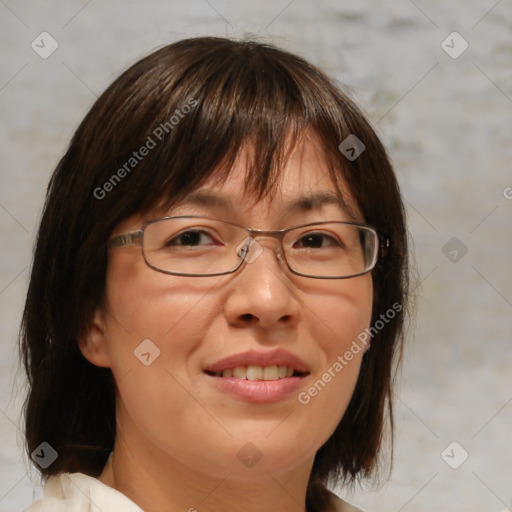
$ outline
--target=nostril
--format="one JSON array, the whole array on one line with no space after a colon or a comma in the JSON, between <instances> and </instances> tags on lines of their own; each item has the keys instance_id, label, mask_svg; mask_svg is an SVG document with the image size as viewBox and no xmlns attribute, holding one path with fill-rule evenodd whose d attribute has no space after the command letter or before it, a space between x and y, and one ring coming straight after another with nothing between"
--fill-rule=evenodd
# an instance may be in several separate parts
<instances>
[{"instance_id":1,"label":"nostril","mask_svg":"<svg viewBox=\"0 0 512 512\"><path fill-rule=\"evenodd\" d=\"M250 321L253 317L253 315L249 313L241 315L241 318L245 321Z\"/></svg>"}]
</instances>

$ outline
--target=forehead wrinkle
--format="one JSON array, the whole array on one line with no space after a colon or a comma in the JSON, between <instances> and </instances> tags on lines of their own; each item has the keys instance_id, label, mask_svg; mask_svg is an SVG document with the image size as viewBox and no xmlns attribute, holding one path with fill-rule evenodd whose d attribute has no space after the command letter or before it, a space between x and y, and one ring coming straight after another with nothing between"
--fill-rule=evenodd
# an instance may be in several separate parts
<instances>
[{"instance_id":1,"label":"forehead wrinkle","mask_svg":"<svg viewBox=\"0 0 512 512\"><path fill-rule=\"evenodd\" d=\"M308 166L306 159L307 146L312 147L318 159L329 166L328 159L325 154L325 150L315 133L305 129L295 138L288 136L284 158L280 163L279 167L281 171L274 181L268 182L266 191L253 190L248 180L244 180L240 189L243 198L240 204L244 209L249 209L263 201L268 201L269 205L277 202L275 198L284 199L283 178L283 172L293 153L295 153L296 165L300 171L300 176L307 174ZM283 201L284 206L281 210L283 218L292 213L301 213L313 211L321 211L324 206L331 205L338 207L342 214L348 216L350 220L358 221L360 216L351 206L345 195L343 181L330 181L330 187L326 188L320 185L324 178L320 178L316 183L309 186L295 198ZM217 185L221 187L229 181L230 172L218 175L218 181L212 184L205 184L192 191L174 205L173 209L182 206L195 206L208 209L210 214L215 217L220 210L223 214L233 214L239 212L240 208L234 202L233 195L217 189ZM255 171L253 166L257 164L254 154L254 145L247 141L234 159L247 170ZM230 167L232 172L235 161ZM254 193L254 202L250 199ZM290 195L294 191L289 189Z\"/></svg>"},{"instance_id":2,"label":"forehead wrinkle","mask_svg":"<svg viewBox=\"0 0 512 512\"><path fill-rule=\"evenodd\" d=\"M320 210L326 205L333 205L338 207L343 212L356 221L356 217L342 197L342 196L329 191L319 191L308 194L305 194L289 201L285 201L284 214L287 215L293 213ZM175 208L182 206L201 206L210 209L214 209L228 211L231 213L238 211L232 199L224 194L207 190L197 190L192 192L176 205Z\"/></svg>"},{"instance_id":3,"label":"forehead wrinkle","mask_svg":"<svg viewBox=\"0 0 512 512\"><path fill-rule=\"evenodd\" d=\"M343 197L332 192L319 191L311 194L303 195L293 201L288 208L288 211L302 211L300 212L315 210L321 210L323 206L331 204L337 206L342 212L346 214L354 220L356 220L356 217L344 200Z\"/></svg>"}]
</instances>

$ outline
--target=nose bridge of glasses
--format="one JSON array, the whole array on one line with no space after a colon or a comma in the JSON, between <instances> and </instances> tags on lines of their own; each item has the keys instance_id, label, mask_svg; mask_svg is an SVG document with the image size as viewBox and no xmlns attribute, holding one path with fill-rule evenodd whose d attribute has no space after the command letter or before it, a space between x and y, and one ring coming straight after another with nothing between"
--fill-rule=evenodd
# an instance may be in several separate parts
<instances>
[{"instance_id":1,"label":"nose bridge of glasses","mask_svg":"<svg viewBox=\"0 0 512 512\"><path fill-rule=\"evenodd\" d=\"M280 231L275 231L259 230L247 228L246 234L249 234L237 248L237 252L247 263L251 263L257 259L263 252L264 247L270 248L277 255L278 259L283 260L282 249L282 243L283 233ZM269 246L269 242L274 244Z\"/></svg>"}]
</instances>

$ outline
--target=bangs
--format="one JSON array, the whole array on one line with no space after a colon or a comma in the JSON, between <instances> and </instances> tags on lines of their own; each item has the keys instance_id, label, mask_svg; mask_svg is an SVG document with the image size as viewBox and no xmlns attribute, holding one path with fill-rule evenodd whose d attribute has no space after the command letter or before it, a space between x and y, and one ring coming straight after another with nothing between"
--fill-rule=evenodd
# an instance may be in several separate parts
<instances>
[{"instance_id":1,"label":"bangs","mask_svg":"<svg viewBox=\"0 0 512 512\"><path fill-rule=\"evenodd\" d=\"M107 196L109 201L115 200L123 207L117 222L135 213L145 215L155 210L168 209L211 177L221 184L228 178L235 161L243 149L250 148L251 157L247 163L247 177L244 191L254 194L257 200L274 193L282 170L292 151L311 133L315 134L335 184L343 171L342 156L338 149L340 141L355 130L350 127L351 105L322 73L294 55L255 42L237 43L223 39L211 38L211 49L205 50L204 39L198 52L192 40L182 41L154 53L125 72L104 94L123 101L110 134L102 139L111 141L103 150L118 156L104 171L94 186L100 186L130 161L136 165ZM143 159L134 163L133 153L145 146L151 147Z\"/></svg>"}]
</instances>

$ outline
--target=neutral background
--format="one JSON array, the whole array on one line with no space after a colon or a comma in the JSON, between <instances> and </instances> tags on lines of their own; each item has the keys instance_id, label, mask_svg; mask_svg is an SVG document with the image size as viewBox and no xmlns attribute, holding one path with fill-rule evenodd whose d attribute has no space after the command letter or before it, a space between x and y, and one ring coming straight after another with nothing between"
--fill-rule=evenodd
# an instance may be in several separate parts
<instances>
[{"instance_id":1,"label":"neutral background","mask_svg":"<svg viewBox=\"0 0 512 512\"><path fill-rule=\"evenodd\" d=\"M512 379L511 375L512 261L512 4L511 0L458 0L450 2L414 0L348 1L265 0L258 2L226 0L149 1L145 2L53 0L47 2L0 0L0 110L1 114L0 221L2 248L0 259L0 512L15 512L28 505L41 490L22 455L19 410L23 395L23 375L17 363L16 336L30 265L32 247L46 184L74 129L97 96L129 64L161 45L187 36L211 34L238 37L248 33L302 54L348 85L373 122L391 153L406 201L419 278L417 318L409 336L403 372L397 394L397 439L394 469L389 483L376 493L359 489L348 498L369 512L430 511L499 512L512 508ZM33 40L40 43L44 30L58 42L58 49L45 60L30 47ZM466 44L470 47L455 59Z\"/></svg>"}]
</instances>

